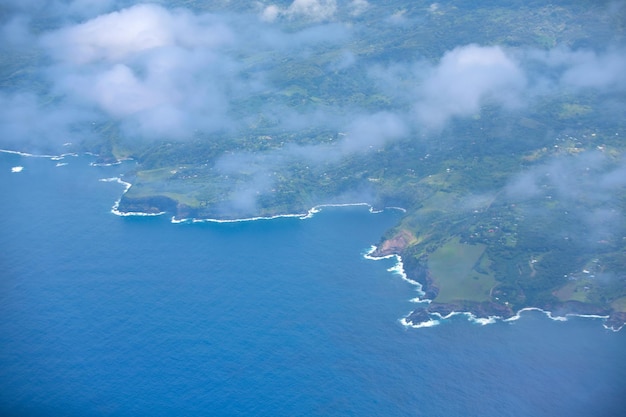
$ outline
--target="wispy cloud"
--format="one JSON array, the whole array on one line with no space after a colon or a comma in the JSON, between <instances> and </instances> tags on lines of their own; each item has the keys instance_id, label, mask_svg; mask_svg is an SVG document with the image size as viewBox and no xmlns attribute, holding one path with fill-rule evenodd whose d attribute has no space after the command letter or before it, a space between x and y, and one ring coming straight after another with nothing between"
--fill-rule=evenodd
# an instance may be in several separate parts
<instances>
[{"instance_id":1,"label":"wispy cloud","mask_svg":"<svg viewBox=\"0 0 626 417\"><path fill-rule=\"evenodd\" d=\"M1 116L18 120L18 109L38 120L48 120L48 114L57 114L59 121L47 125L61 130L53 136L53 128L38 129L31 124L19 129L9 122L0 128L5 139L61 137L72 134L78 124L108 119L118 123L126 137L142 139L189 138L196 132L232 132L254 126L259 119L269 120L274 127L295 130L317 126L349 133L335 150L341 153L366 151L419 132L434 137L454 120L477 116L486 104L510 111L522 111L537 98L566 88L602 94L625 90L626 54L619 45L602 50L557 48L546 51L515 49L471 44L454 47L435 60L418 59L377 65L360 55L353 42L366 28L340 21L378 7L366 1L296 0L281 6L268 2L252 4L250 11L263 14L269 21L284 17L285 29L280 22L268 23L251 14L200 13L180 8L171 10L154 3L133 5L121 0L79 0L52 2L10 1L4 7L8 11L0 30L7 40L2 48L41 50L43 57L32 71L38 82L36 91L4 91L1 98L7 103L21 103ZM388 98L384 110L367 108L357 101L342 107L302 95L306 105L293 106L282 82L288 74L297 83L298 63L309 65L320 49L325 51L325 65L318 68L314 88L340 73L370 77L367 94ZM45 12L57 17L58 28L34 31L31 18ZM289 26L290 19L301 19L306 25ZM286 75L281 61L294 63ZM70 12L72 19L61 18L61 12ZM47 115L33 116L44 109Z\"/></svg>"},{"instance_id":2,"label":"wispy cloud","mask_svg":"<svg viewBox=\"0 0 626 417\"><path fill-rule=\"evenodd\" d=\"M358 16L360 15L370 8L370 4L365 0L351 0L349 4L348 5L349 11L352 16Z\"/></svg>"},{"instance_id":3,"label":"wispy cloud","mask_svg":"<svg viewBox=\"0 0 626 417\"><path fill-rule=\"evenodd\" d=\"M57 106L53 103L42 103L39 97L31 93L24 93L8 94L0 93L0 130L3 145L26 150L34 151L54 149L66 142L72 141L75 137L88 138L93 135L90 129L92 121L98 120L98 115L91 111L75 106Z\"/></svg>"},{"instance_id":4,"label":"wispy cloud","mask_svg":"<svg viewBox=\"0 0 626 417\"><path fill-rule=\"evenodd\" d=\"M318 167L338 162L349 156L362 157L400 140L441 141L441 134L456 121L479 116L486 106L521 116L536 103L555 94L606 95L622 105L626 82L626 51L623 45L576 49L561 46L548 50L472 44L455 46L428 60L417 55L399 60L372 60L368 43L371 27L361 24L359 15L377 15L384 30L402 32L417 22L419 10L387 9L366 0L307 0L251 2L245 12L213 13L163 7L160 2L137 4L130 0L60 0L48 2L5 0L0 17L0 51L17 60L7 59L0 99L0 140L3 146L39 149L91 137L94 124L115 122L125 140L186 140L201 132L206 140L226 140L261 129L292 133L293 140L256 154L230 152L216 162L215 171L226 177L241 173L232 192L230 210L253 213L259 195L270 192L277 182L274 171L298 163ZM609 197L616 187L623 187L624 168L611 168L605 157L585 156L579 159L557 160L516 176L507 187L510 196L525 201L546 197L547 188L564 202L582 198L612 203L576 216L597 230L624 217ZM334 139L320 143L304 140L308 129L331 134ZM441 10L435 2L421 9L425 20ZM601 170L594 176L576 164L585 162ZM389 25L386 17L393 13L392 21L405 26ZM592 180L572 183L576 176ZM616 2L613 7L623 11L623 2ZM20 68L21 58L28 64Z\"/></svg>"},{"instance_id":5,"label":"wispy cloud","mask_svg":"<svg viewBox=\"0 0 626 417\"><path fill-rule=\"evenodd\" d=\"M594 89L604 91L618 89L623 91L626 87L626 50L622 47L613 46L603 51L597 51L586 49L573 50L566 48L556 48L546 51L529 51L527 57L530 62L545 65L539 75L552 74L556 78L554 87L574 89Z\"/></svg>"},{"instance_id":6,"label":"wispy cloud","mask_svg":"<svg viewBox=\"0 0 626 417\"><path fill-rule=\"evenodd\" d=\"M338 8L336 0L294 0L288 7L282 8L277 5L269 5L264 7L261 16L263 20L271 22L280 17L285 17L291 19L304 19L315 22L332 20L334 18Z\"/></svg>"},{"instance_id":7,"label":"wispy cloud","mask_svg":"<svg viewBox=\"0 0 626 417\"><path fill-rule=\"evenodd\" d=\"M156 5L139 5L100 16L80 24L70 26L42 35L41 44L56 62L47 72L55 93L66 97L69 101L104 112L107 116L120 121L130 132L150 137L183 137L198 129L211 131L227 127L228 94L254 90L254 81L239 80L241 67L219 49L233 43L234 34L225 24L209 15L198 16L182 10L169 11Z\"/></svg>"},{"instance_id":8,"label":"wispy cloud","mask_svg":"<svg viewBox=\"0 0 626 417\"><path fill-rule=\"evenodd\" d=\"M519 105L521 93L526 85L526 77L516 62L499 47L486 47L475 45L468 45L456 48L444 55L436 67L431 69L423 79L417 93L415 111L419 123L429 128L438 129L442 128L450 118L470 116L477 113L486 102L492 102L509 108Z\"/></svg>"},{"instance_id":9,"label":"wispy cloud","mask_svg":"<svg viewBox=\"0 0 626 417\"><path fill-rule=\"evenodd\" d=\"M213 48L232 42L233 35L227 26L207 15L198 16L181 9L170 11L156 5L142 4L118 11L102 15L83 23L66 27L43 36L42 43L52 56L60 61L78 65L96 62L118 62L151 50L167 47L178 47L191 49L200 47Z\"/></svg>"},{"instance_id":10,"label":"wispy cloud","mask_svg":"<svg viewBox=\"0 0 626 417\"><path fill-rule=\"evenodd\" d=\"M626 187L626 160L609 156L599 151L589 151L582 154L553 157L546 162L535 166L513 177L505 189L508 200L517 203L523 203L527 206L526 214L533 216L547 216L550 210L552 216L569 216L573 223L577 223L585 228L586 234L577 238L589 245L603 239L622 237L626 216L620 203L619 193ZM547 210L546 201L558 201L558 209ZM565 229L558 232L566 234Z\"/></svg>"},{"instance_id":11,"label":"wispy cloud","mask_svg":"<svg viewBox=\"0 0 626 417\"><path fill-rule=\"evenodd\" d=\"M529 50L509 50L496 46L482 46L471 44L457 47L445 53L438 62L432 63L424 60L407 63L392 63L385 66L371 66L369 74L379 88L403 106L412 108L414 125L433 134L448 125L451 120L479 115L484 105L496 106L509 111L524 110L542 97L567 91L580 92L586 90L601 94L613 94L626 88L626 51L622 48L614 47L600 52L587 49L573 50L561 47L546 51Z\"/></svg>"}]
</instances>

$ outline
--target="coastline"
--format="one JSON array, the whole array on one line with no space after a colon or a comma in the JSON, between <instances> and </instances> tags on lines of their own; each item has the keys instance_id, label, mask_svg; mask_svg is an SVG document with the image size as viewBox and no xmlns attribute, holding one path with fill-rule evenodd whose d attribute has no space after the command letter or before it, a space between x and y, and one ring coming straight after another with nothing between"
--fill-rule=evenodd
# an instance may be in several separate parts
<instances>
[{"instance_id":1,"label":"coastline","mask_svg":"<svg viewBox=\"0 0 626 417\"><path fill-rule=\"evenodd\" d=\"M79 156L79 154L74 152L70 152L64 153L57 155L37 154L19 151L4 149L0 149L0 153L12 154L17 155L24 157L43 158L54 160L61 160L68 156L75 157ZM85 153L88 154L90 153Z\"/></svg>"},{"instance_id":2,"label":"coastline","mask_svg":"<svg viewBox=\"0 0 626 417\"><path fill-rule=\"evenodd\" d=\"M56 158L61 159L65 156L77 156L77 154L72 153L57 155L35 154L26 152L10 150L6 149L0 149L0 153L4 153L17 155L25 157L46 158L52 159L54 160Z\"/></svg>"},{"instance_id":3,"label":"coastline","mask_svg":"<svg viewBox=\"0 0 626 417\"><path fill-rule=\"evenodd\" d=\"M124 185L125 189L119 199L115 201L114 205L111 209L111 213L121 217L128 217L135 216L150 217L159 216L167 213L163 211L154 213L136 212L124 212L119 210L119 206L121 202L123 196L132 186L132 184L124 180L120 177L114 177L110 178L103 178L98 181L105 182L115 182ZM103 166L91 163L92 166ZM104 166L111 166L115 164L108 164Z\"/></svg>"},{"instance_id":4,"label":"coastline","mask_svg":"<svg viewBox=\"0 0 626 417\"><path fill-rule=\"evenodd\" d=\"M493 324L498 321L507 322L512 322L520 319L522 314L527 311L538 311L543 313L550 319L556 321L567 321L569 317L576 317L598 319L603 319L603 328L616 332L621 330L626 324L626 317L622 320L616 320L616 324L609 324L612 315L600 315L568 312L563 315L556 315L553 311L536 307L525 307L515 312L498 309L497 314L480 314L495 307L494 303L488 302L479 309L458 309L452 304L443 304L433 303L437 293L428 288L428 282L423 283L410 277L405 270L402 256L395 251L374 255L378 251L378 247L374 245L362 256L369 260L378 260L396 258L396 264L387 270L398 275L405 281L416 287L418 295L409 301L426 306L412 311L398 321L406 328L423 328L437 326L443 321L458 315L465 315L470 322L482 325ZM369 207L369 212L375 214L389 209L407 212L405 208L392 206L376 210L372 204L365 202L352 203L322 204L313 206L305 213L291 213L235 219L199 218L194 217L178 219L173 215L170 222L174 224L187 223L227 223L246 222L262 220L273 220L283 218L297 218L301 220L309 219L326 207L342 207L365 206ZM133 185L119 177L100 180L110 182L118 182L126 187L122 195L115 203L111 211L114 214L122 217L139 216L158 216L166 214L166 210L153 213L119 211L119 205L123 196ZM434 293L435 297L430 298L426 295Z\"/></svg>"},{"instance_id":5,"label":"coastline","mask_svg":"<svg viewBox=\"0 0 626 417\"><path fill-rule=\"evenodd\" d=\"M426 306L412 311L398 321L406 328L425 328L437 326L443 321L459 315L467 316L468 321L482 325L494 324L499 321L506 322L513 322L519 320L524 312L531 311L538 311L544 314L551 320L563 322L568 321L568 317L599 319L603 320L603 328L616 332L620 331L626 324L621 322L617 325L609 324L612 315L600 315L569 312L562 315L556 314L552 311L536 307L524 307L513 313L507 315L497 314L484 314L472 309L465 310L455 309L453 304L435 304L433 299L425 298L424 284L408 277L400 254L394 253L377 256L371 255L379 249L373 245L363 257L370 260L378 260L396 258L397 264L387 270L400 275L402 279L416 286L419 296L409 301L421 304ZM447 310L451 310L445 313L436 310Z\"/></svg>"},{"instance_id":6,"label":"coastline","mask_svg":"<svg viewBox=\"0 0 626 417\"><path fill-rule=\"evenodd\" d=\"M395 258L397 263L386 271L400 275L401 279L417 287L416 291L419 293L419 296L410 301L418 303L421 302L430 302L431 300L418 298L425 295L422 284L417 281L410 279L406 273L404 269L404 265L401 256L397 254L392 254L381 256L374 256L371 254L377 250L376 246L372 245L369 250L364 256L365 259L374 260L374 261L386 259Z\"/></svg>"},{"instance_id":7,"label":"coastline","mask_svg":"<svg viewBox=\"0 0 626 417\"><path fill-rule=\"evenodd\" d=\"M470 322L482 325L492 324L498 321L512 322L520 319L522 314L527 311L540 311L553 321L567 321L569 317L591 318L603 320L603 327L614 332L620 331L626 324L626 313L606 314L594 314L567 312L561 315L555 314L554 310L530 306L515 311L498 308L494 302L485 302L473 308L464 308L462 299L458 304L433 302L438 292L432 290L426 272L424 282L409 276L405 269L405 265L400 254L402 248L392 247L380 249L374 245L362 256L369 260L396 259L396 264L387 270L398 275L405 281L416 287L418 296L409 301L426 307L416 308L398 321L406 328L436 327L443 321L458 315L465 315ZM392 206L377 209L371 204L364 201L354 203L332 203L315 205L305 213L291 213L233 219L191 217L178 219L175 214L171 219L171 223L230 223L287 218L309 219L327 207L344 207L367 206L372 214L380 213L386 210L395 210L406 212L405 208ZM112 214L122 217L153 217L167 214L168 210L157 210L153 212L120 210L120 205L124 196L133 185L119 177L101 178L100 182L115 182L124 186L121 196L116 200L111 209ZM0 149L0 153L12 154L24 157L47 158L58 162L69 156L76 157L81 155L71 152L58 155L36 154L12 150ZM111 163L101 163L91 162L90 166L111 166L120 164L125 160L118 160ZM94 153L85 153L85 155L97 157ZM67 163L59 163L55 166L63 166ZM564 309L574 308L571 304ZM21 168L12 172L22 172Z\"/></svg>"},{"instance_id":8,"label":"coastline","mask_svg":"<svg viewBox=\"0 0 626 417\"><path fill-rule=\"evenodd\" d=\"M385 207L381 209L376 209L370 203L362 202L356 202L354 203L329 203L316 205L311 208L305 213L287 213L268 216L262 216L246 217L230 219L195 217L191 217L177 218L175 215L171 217L171 223L175 224L188 223L230 223L245 222L265 220L273 220L283 218L297 218L301 220L305 220L311 218L325 208L330 207L351 207L364 206L369 207L369 212L373 214L381 213L385 210L396 210L406 212L406 210L400 207ZM103 179L100 181L115 182L122 184L126 187L120 198L115 203L111 211L113 214L124 217L133 216L156 216L166 214L168 211L160 211L155 213L139 211L126 211L118 209L125 193L132 187L131 183L124 181L117 176L116 178Z\"/></svg>"},{"instance_id":9,"label":"coastline","mask_svg":"<svg viewBox=\"0 0 626 417\"><path fill-rule=\"evenodd\" d=\"M59 155L37 154L25 152L6 149L0 149L0 153L3 153L13 155L17 155L23 157L36 158L40 158L49 159L53 161L61 161L68 157L76 157L81 156L77 153L72 152L64 153ZM19 165L11 168L11 173L20 173L24 171L24 166ZM60 167L68 165L68 162L57 162L55 166Z\"/></svg>"},{"instance_id":10,"label":"coastline","mask_svg":"<svg viewBox=\"0 0 626 417\"><path fill-rule=\"evenodd\" d=\"M372 204L365 202L357 202L355 203L331 203L315 205L305 213L288 213L269 216L258 216L246 218L227 219L195 217L181 218L172 217L171 222L175 224L182 223L200 223L204 222L221 223L225 223L244 222L262 220L272 220L282 218L298 218L304 220L312 217L326 207L340 207L363 206L369 207L370 214L380 213L386 210L395 210L406 212L406 209L394 206L386 207L376 210ZM156 212L136 211L130 211L120 210L120 205L124 196L132 186L132 182L124 181L120 175L119 177L102 178L98 181L105 182L115 182L124 186L124 189L119 199L116 200L112 206L111 213L121 217L151 217L164 215L168 211L162 210ZM74 157L81 156L77 153L73 152L63 153L58 155L38 154L7 149L0 149L0 153L12 154L24 157L45 158L56 161L60 161L69 156ZM109 162L90 162L89 165L96 167L107 167L119 165L126 161L133 159L128 158L124 158ZM84 155L99 158L99 155L89 152L84 152ZM59 163L55 166L63 166L67 163ZM24 167L20 167L21 169L13 172L21 172Z\"/></svg>"}]
</instances>

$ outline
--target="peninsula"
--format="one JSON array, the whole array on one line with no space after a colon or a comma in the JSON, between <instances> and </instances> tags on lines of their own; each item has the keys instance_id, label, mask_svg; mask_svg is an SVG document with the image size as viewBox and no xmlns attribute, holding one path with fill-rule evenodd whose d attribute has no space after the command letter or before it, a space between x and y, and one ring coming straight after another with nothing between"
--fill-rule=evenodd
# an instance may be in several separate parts
<instances>
[{"instance_id":1,"label":"peninsula","mask_svg":"<svg viewBox=\"0 0 626 417\"><path fill-rule=\"evenodd\" d=\"M315 206L368 202L375 210L398 206L406 210L396 225L383 236L371 256L400 256L408 278L421 284L425 301L403 321L414 326L455 313L469 313L478 319L512 318L525 309L541 309L559 317L572 314L604 317L605 326L619 330L626 322L626 122L626 9L624 2L509 0L483 2L390 0L383 5L367 1L211 2L177 1L133 5L86 20L36 16L19 37L37 37L37 51L25 51L18 42L3 49L0 76L5 108L20 108L29 121L6 118L2 147L45 149L58 145L65 152L92 152L103 165L131 158L128 170L119 180L128 186L113 210L118 214L169 215L179 222L188 219L229 220L304 215ZM5 30L17 30L23 22L17 20Z\"/></svg>"},{"instance_id":2,"label":"peninsula","mask_svg":"<svg viewBox=\"0 0 626 417\"><path fill-rule=\"evenodd\" d=\"M229 116L244 126L234 131L197 132L185 140L128 141L116 123L99 124L98 154L110 158L132 157L138 167L123 178L134 185L123 195L117 209L121 212L168 213L178 219L231 219L303 214L316 205L367 202L377 209L392 206L407 209L399 223L382 238L372 256L400 255L407 277L422 284L427 301L404 319L410 326L462 311L481 319L514 317L521 309L538 308L560 317L572 314L606 317L605 326L619 330L626 321L626 178L623 73L602 65L617 59L624 42L624 25L602 5L587 7L571 2L493 2L488 5L470 7L460 1L433 3L394 1L390 8L372 6L358 15L337 15L324 23L293 19L275 23L296 34L350 20L354 26L347 38L322 38L307 43L306 55L290 50L241 51L245 75L263 71L273 87L238 99ZM391 20L375 19L386 12ZM289 118L276 115L280 108Z\"/></svg>"}]
</instances>

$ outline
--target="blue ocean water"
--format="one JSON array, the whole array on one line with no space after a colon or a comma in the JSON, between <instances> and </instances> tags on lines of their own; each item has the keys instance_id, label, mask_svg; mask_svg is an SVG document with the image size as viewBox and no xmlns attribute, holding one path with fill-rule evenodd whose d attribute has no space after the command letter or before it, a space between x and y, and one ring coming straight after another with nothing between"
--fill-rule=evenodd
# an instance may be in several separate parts
<instances>
[{"instance_id":1,"label":"blue ocean water","mask_svg":"<svg viewBox=\"0 0 626 417\"><path fill-rule=\"evenodd\" d=\"M364 207L325 209L307 221L294 218L224 224L172 224L167 217L119 218L109 210L124 188L119 184L97 180L116 176L129 166L92 167L90 157L67 157L62 161L0 153L0 277L0 416L208 416L621 416L626 409L626 331L616 333L604 329L598 319L571 319L565 323L549 320L542 313L528 312L519 321L480 326L458 316L430 329L405 329L398 320L411 311L415 288L388 271L395 260L369 261L362 256L401 215L393 210L373 215ZM10 172L14 166L24 166L21 172Z\"/></svg>"}]
</instances>

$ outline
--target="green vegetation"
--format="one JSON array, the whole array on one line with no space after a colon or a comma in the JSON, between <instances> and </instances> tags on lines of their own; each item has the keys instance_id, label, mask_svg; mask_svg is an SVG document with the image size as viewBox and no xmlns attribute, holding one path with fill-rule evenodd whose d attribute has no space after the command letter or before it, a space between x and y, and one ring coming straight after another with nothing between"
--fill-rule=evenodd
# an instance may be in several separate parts
<instances>
[{"instance_id":1,"label":"green vegetation","mask_svg":"<svg viewBox=\"0 0 626 417\"><path fill-rule=\"evenodd\" d=\"M576 280L566 284L555 292L555 296L556 296L562 301L571 301L588 302L590 301L588 295L590 290L593 285L593 280Z\"/></svg>"},{"instance_id":2,"label":"green vegetation","mask_svg":"<svg viewBox=\"0 0 626 417\"><path fill-rule=\"evenodd\" d=\"M588 198L575 200L562 199L553 185L545 184L541 195L524 201L506 193L505 188L520 171L531 170L561 158L566 161L602 148L606 171L617 165L625 148L614 132L625 134L624 126L590 96L573 104L570 97L557 95L546 98L519 118L483 107L480 117L455 121L438 141L401 140L385 144L373 152L352 154L316 165L296 157L272 162L271 172L265 171L261 160L229 174L210 168L228 151L270 155L287 149L290 144L302 146L327 144L329 153L344 138L322 127L293 132L276 131L261 118L250 133L224 142L199 140L189 142L157 144L132 150L131 154L140 164L127 199L156 195L167 196L193 209L182 214L203 217L240 217L303 212L319 203L368 201L377 206L400 206L408 209L405 217L385 236L390 237L400 230L408 230L417 237L401 253L408 267L417 263L429 268L436 291L435 303L451 303L472 310L475 303L486 315L502 309L484 309L485 302L513 311L530 306L549 309L560 303L579 302L581 312L626 312L624 269L609 266L624 263L626 248L618 226L608 239L601 235L590 241L595 232L593 224L581 222L582 213L600 210L605 202ZM279 68L287 83L280 96L286 105L304 110L315 105L358 106L362 108L386 110L394 99L369 89L364 74L335 74L338 79L321 82L318 62L311 71L305 71L306 63ZM540 47L562 41L563 33L536 34L526 39L515 29L505 36L504 44L527 42ZM405 50L374 43L356 52L372 60L391 59ZM582 272L592 258L617 281L590 279ZM243 190L254 196L254 204L241 207L229 204ZM413 48L418 42L405 39L405 48ZM525 18L508 21L522 26ZM133 149L122 141L115 146ZM260 175L268 181L255 182ZM619 202L626 198L622 189ZM554 139L546 140L547 131Z\"/></svg>"},{"instance_id":3,"label":"green vegetation","mask_svg":"<svg viewBox=\"0 0 626 417\"><path fill-rule=\"evenodd\" d=\"M613 301L610 305L617 311L621 312L626 313L626 297L622 297Z\"/></svg>"},{"instance_id":4,"label":"green vegetation","mask_svg":"<svg viewBox=\"0 0 626 417\"><path fill-rule=\"evenodd\" d=\"M424 129L415 119L415 103L428 88L420 74L434 69L453 49L463 45L502 46L514 59L555 53L554 60L568 51L605 51L626 41L624 10L609 14L606 2L517 0L476 2L453 0L436 2L392 0L354 17L343 7L320 32L337 30L336 40L332 37L288 48L279 42L253 50L229 51L229 59L241 66L242 79L259 77L262 88L250 95L233 93L223 115L237 125L205 132L200 129L184 138L161 137L144 139L128 134L121 121L96 121L81 129L90 133L77 149L95 152L105 161L132 157L138 165L124 177L133 184L120 203L120 210L172 211L177 217L234 218L304 212L316 204L366 201L379 208L398 205L408 211L380 242L402 235L410 237L398 251L409 273L430 272L417 278L432 288L436 303L475 306L491 305L495 311L582 303L584 311L626 312L626 190L619 180L623 175L626 128L623 91L614 86L600 92L590 88L542 87L557 78L558 68L527 59L523 69L530 74L521 86L523 101L509 106L487 98L472 114L452 114L442 128ZM37 53L4 54L0 67L0 87L6 91L28 88L45 97L47 107L59 99L32 72L43 58ZM228 16L258 14L261 2L180 0L165 4ZM375 122L360 130L353 128L357 114L367 122L386 112L409 119L407 131L387 140L375 137L361 145L359 140L378 127ZM284 34L318 36L310 20L286 18L276 24ZM43 20L40 31L51 23ZM279 1L282 8L291 2Z\"/></svg>"},{"instance_id":5,"label":"green vegetation","mask_svg":"<svg viewBox=\"0 0 626 417\"><path fill-rule=\"evenodd\" d=\"M466 300L480 302L490 300L490 292L497 282L490 274L483 272L487 262L487 257L483 256L487 246L483 244L468 244L460 243L457 237L441 246L429 256L428 266L440 291L434 301L441 303L451 302L457 300Z\"/></svg>"}]
</instances>

